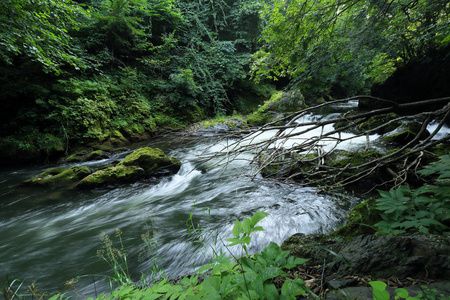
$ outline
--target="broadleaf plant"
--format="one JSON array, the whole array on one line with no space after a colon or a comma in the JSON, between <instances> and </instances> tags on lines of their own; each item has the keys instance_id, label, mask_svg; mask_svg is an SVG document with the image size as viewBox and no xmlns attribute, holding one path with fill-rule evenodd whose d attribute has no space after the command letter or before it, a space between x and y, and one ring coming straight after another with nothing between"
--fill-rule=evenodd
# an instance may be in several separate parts
<instances>
[{"instance_id":1,"label":"broadleaf plant","mask_svg":"<svg viewBox=\"0 0 450 300\"><path fill-rule=\"evenodd\" d=\"M376 209L380 211L380 214L383 220L375 224L379 233L393 235L409 232L413 232L441 234L450 231L449 225L450 215L450 188L447 181L450 175L449 171L450 167L450 155L440 156L440 160L427 166L422 170L418 171L419 174L426 176L438 176L435 180L436 185L428 184L413 190L406 186L400 186L389 191L378 191L381 197L376 200Z\"/></svg>"}]
</instances>

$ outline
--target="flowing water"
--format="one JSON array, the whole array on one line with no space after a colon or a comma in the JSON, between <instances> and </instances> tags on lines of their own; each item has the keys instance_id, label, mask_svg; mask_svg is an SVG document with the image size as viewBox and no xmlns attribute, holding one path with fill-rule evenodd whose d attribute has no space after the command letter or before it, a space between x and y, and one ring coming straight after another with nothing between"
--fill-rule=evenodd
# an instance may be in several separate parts
<instances>
[{"instance_id":1,"label":"flowing water","mask_svg":"<svg viewBox=\"0 0 450 300\"><path fill-rule=\"evenodd\" d=\"M130 270L137 281L141 272L148 274L151 267L151 260L141 258L145 244L140 237L148 231L158 244L156 255L160 256L159 263L169 277L191 272L197 267L208 262L211 257L210 245L219 251L224 249L222 240L230 237L234 220L250 216L257 211L263 211L269 214L261 223L265 231L255 234L249 251L259 251L272 241L280 244L291 235L297 233L328 233L342 224L348 211L358 200L350 197L320 193L315 188L299 187L256 178L252 180L247 175L251 169L247 160L235 160L224 166L218 166L213 159L198 169L199 157L207 152L211 153L222 148L215 137L203 137L199 139L184 139L176 138L150 142L148 146L159 147L169 154L181 160L183 165L177 174L157 180L146 181L110 189L99 189L92 191L70 190L56 187L42 188L19 187L20 182L37 175L49 166L42 166L0 171L0 284L6 279L20 278L27 284L33 283L43 291L63 291L65 282L79 275L94 275L85 277L75 286L82 297L95 296L108 290L106 282L100 275L111 275L111 268L97 256L97 250L103 248L99 238L104 231L115 243L115 229L121 228L123 244L127 251ZM194 242L196 236L188 234L186 222L191 214L196 226L210 230L202 231L206 247ZM122 159L132 150L115 155L109 159L82 164L93 168Z\"/></svg>"}]
</instances>

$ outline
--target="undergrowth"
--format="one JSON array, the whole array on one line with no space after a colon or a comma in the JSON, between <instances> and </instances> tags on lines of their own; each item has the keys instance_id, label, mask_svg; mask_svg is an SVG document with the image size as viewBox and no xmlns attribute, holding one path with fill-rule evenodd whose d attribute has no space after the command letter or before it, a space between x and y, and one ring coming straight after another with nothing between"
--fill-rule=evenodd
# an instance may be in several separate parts
<instances>
[{"instance_id":1,"label":"undergrowth","mask_svg":"<svg viewBox=\"0 0 450 300\"><path fill-rule=\"evenodd\" d=\"M379 233L393 235L411 232L441 234L450 232L450 188L449 184L450 176L450 155L442 155L438 161L430 164L417 172L418 174L429 177L434 176L432 184L426 184L416 189L411 189L409 186L403 185L389 191L378 191L381 197L376 200L376 208L379 212L383 220L375 224Z\"/></svg>"}]
</instances>

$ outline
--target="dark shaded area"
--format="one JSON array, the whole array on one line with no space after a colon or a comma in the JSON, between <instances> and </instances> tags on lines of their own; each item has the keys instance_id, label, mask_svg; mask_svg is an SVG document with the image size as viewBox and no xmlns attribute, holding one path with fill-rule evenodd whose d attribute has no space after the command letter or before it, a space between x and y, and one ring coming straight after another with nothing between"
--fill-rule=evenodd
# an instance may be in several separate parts
<instances>
[{"instance_id":1,"label":"dark shaded area","mask_svg":"<svg viewBox=\"0 0 450 300\"><path fill-rule=\"evenodd\" d=\"M392 76L387 79L383 84L373 86L371 93L373 96L394 101L398 103L406 103L423 100L445 97L450 95L450 46L442 48L430 50L425 56L414 59L405 65L397 69ZM433 110L443 106L441 105L429 106L426 109ZM379 106L383 105L381 102L373 106Z\"/></svg>"}]
</instances>

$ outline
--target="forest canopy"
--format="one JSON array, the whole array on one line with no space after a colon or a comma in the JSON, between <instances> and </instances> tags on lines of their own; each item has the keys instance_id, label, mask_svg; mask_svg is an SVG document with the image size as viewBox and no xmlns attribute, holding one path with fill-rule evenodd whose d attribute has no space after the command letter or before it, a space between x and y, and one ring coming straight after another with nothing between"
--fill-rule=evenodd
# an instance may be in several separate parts
<instances>
[{"instance_id":1,"label":"forest canopy","mask_svg":"<svg viewBox=\"0 0 450 300\"><path fill-rule=\"evenodd\" d=\"M328 1L294 0L288 1L274 0L274 5L266 8L263 13L268 22L261 35L265 43L256 53L251 72L255 78L277 78L287 76L304 89L310 89L312 96L329 93L332 86L340 86L345 96L351 96L387 79L397 67L406 64L414 58L425 56L431 51L450 44L449 0L396 0L384 1L374 0Z\"/></svg>"},{"instance_id":2,"label":"forest canopy","mask_svg":"<svg viewBox=\"0 0 450 300\"><path fill-rule=\"evenodd\" d=\"M300 90L309 104L320 98L346 97L368 92L372 86L383 82L399 68L418 58L429 58L434 51L447 48L450 40L449 2L442 0L355 0L351 1L307 0L199 0L195 1L181 0L5 0L0 2L0 100L2 104L0 134L2 158L23 159L27 161L61 155L77 145L103 144L109 141L117 144L146 138L161 128L178 128L209 117L240 112L246 114L270 97L274 88L266 84L275 84L278 89L289 88Z\"/></svg>"}]
</instances>

